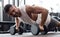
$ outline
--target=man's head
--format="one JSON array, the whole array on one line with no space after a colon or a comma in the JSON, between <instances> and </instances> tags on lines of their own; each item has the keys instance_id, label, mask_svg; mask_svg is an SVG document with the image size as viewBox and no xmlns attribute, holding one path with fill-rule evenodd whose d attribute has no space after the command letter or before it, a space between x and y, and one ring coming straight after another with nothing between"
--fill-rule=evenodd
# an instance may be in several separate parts
<instances>
[{"instance_id":1,"label":"man's head","mask_svg":"<svg viewBox=\"0 0 60 37\"><path fill-rule=\"evenodd\" d=\"M19 17L21 15L20 10L15 6L10 4L6 4L8 5L5 5L4 9L5 13L7 13L12 16L15 17Z\"/></svg>"}]
</instances>

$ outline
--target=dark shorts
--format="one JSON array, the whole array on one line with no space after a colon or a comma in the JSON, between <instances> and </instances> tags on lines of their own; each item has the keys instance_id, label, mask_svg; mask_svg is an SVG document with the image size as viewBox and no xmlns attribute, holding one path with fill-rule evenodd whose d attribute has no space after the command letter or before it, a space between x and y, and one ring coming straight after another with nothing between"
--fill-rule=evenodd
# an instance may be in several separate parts
<instances>
[{"instance_id":1,"label":"dark shorts","mask_svg":"<svg viewBox=\"0 0 60 37\"><path fill-rule=\"evenodd\" d=\"M49 25L48 26L49 30L51 27L52 29L56 27L58 22L59 22L57 19L53 18L51 18L51 21Z\"/></svg>"},{"instance_id":2,"label":"dark shorts","mask_svg":"<svg viewBox=\"0 0 60 37\"><path fill-rule=\"evenodd\" d=\"M53 18L51 18L51 20L50 24L55 24L56 26L59 21L57 19Z\"/></svg>"}]
</instances>

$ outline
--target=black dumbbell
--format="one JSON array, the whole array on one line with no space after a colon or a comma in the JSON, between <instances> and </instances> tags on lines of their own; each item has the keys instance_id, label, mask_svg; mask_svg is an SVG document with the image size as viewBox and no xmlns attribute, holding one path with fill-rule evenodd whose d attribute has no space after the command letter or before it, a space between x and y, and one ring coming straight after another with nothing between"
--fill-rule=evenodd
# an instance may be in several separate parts
<instances>
[{"instance_id":1,"label":"black dumbbell","mask_svg":"<svg viewBox=\"0 0 60 37\"><path fill-rule=\"evenodd\" d=\"M41 32L42 35L44 35L48 33L48 29L44 24L44 31Z\"/></svg>"},{"instance_id":2,"label":"black dumbbell","mask_svg":"<svg viewBox=\"0 0 60 37\"><path fill-rule=\"evenodd\" d=\"M15 27L17 26L14 26L10 28L10 33L11 35L15 35L15 33L17 33L21 35L23 34L23 28L21 27L19 27L19 31L17 31Z\"/></svg>"},{"instance_id":3,"label":"black dumbbell","mask_svg":"<svg viewBox=\"0 0 60 37\"><path fill-rule=\"evenodd\" d=\"M15 35L15 33L17 33L21 35L22 33L23 35L23 30L24 28L23 27L24 23L22 21L20 24L19 31L16 30L16 26L15 25L11 27L10 26L10 31L9 31L11 35Z\"/></svg>"},{"instance_id":4,"label":"black dumbbell","mask_svg":"<svg viewBox=\"0 0 60 37\"><path fill-rule=\"evenodd\" d=\"M44 26L44 31L40 31L39 27L39 25L35 23L36 24L31 25L31 31L33 35L38 35L39 33L40 32L41 32L41 34L45 35L45 33L46 35L48 31L45 25Z\"/></svg>"},{"instance_id":5,"label":"black dumbbell","mask_svg":"<svg viewBox=\"0 0 60 37\"><path fill-rule=\"evenodd\" d=\"M24 31L22 27L19 27L19 29L18 34L21 35L22 35Z\"/></svg>"}]
</instances>

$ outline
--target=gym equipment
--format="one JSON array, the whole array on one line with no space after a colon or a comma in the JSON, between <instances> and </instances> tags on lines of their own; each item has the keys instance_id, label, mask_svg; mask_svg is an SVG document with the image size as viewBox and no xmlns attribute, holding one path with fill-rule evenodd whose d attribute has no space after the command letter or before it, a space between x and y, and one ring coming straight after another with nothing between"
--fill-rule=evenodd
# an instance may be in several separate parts
<instances>
[{"instance_id":1,"label":"gym equipment","mask_svg":"<svg viewBox=\"0 0 60 37\"><path fill-rule=\"evenodd\" d=\"M31 25L31 31L33 35L38 35L40 30L39 29L38 24L33 24L35 25Z\"/></svg>"},{"instance_id":2,"label":"gym equipment","mask_svg":"<svg viewBox=\"0 0 60 37\"><path fill-rule=\"evenodd\" d=\"M47 34L47 29L45 25L44 26L44 31L41 32L40 28L39 30L39 25L35 23L34 25L31 25L31 31L33 35L38 35L40 31L41 33L42 34Z\"/></svg>"},{"instance_id":3,"label":"gym equipment","mask_svg":"<svg viewBox=\"0 0 60 37\"><path fill-rule=\"evenodd\" d=\"M22 33L23 35L23 25L24 25L21 21L20 25L22 26L19 27L19 31L16 30L16 26L15 25L11 27L10 26L10 31L9 31L11 35L15 35L15 33L17 33L21 35Z\"/></svg>"},{"instance_id":4,"label":"gym equipment","mask_svg":"<svg viewBox=\"0 0 60 37\"><path fill-rule=\"evenodd\" d=\"M31 25L30 25L26 23L22 22L20 23L19 32L15 29L16 26L15 25L10 28L10 33L11 35L15 35L15 33L17 33L21 35L22 34L24 33L22 32L30 32L34 35L38 35L40 33L43 35L47 34L49 31L53 31L57 32L57 30L56 26L53 22L48 25L49 26L44 25L44 31L42 31L39 29L39 25L36 23L35 23Z\"/></svg>"},{"instance_id":5,"label":"gym equipment","mask_svg":"<svg viewBox=\"0 0 60 37\"><path fill-rule=\"evenodd\" d=\"M11 26L13 27L10 27L10 31L9 31L11 35L15 35L16 31L15 26Z\"/></svg>"},{"instance_id":6,"label":"gym equipment","mask_svg":"<svg viewBox=\"0 0 60 37\"><path fill-rule=\"evenodd\" d=\"M13 26L9 29L11 30L9 31L11 35L15 35L15 33L17 33L21 35L22 33L23 35L23 30L20 26L19 29L19 31L18 31L14 28L17 26Z\"/></svg>"},{"instance_id":7,"label":"gym equipment","mask_svg":"<svg viewBox=\"0 0 60 37\"><path fill-rule=\"evenodd\" d=\"M53 22L53 25L51 22L48 26L44 25L44 31L42 31L39 29L39 25L35 23L36 24L31 25L31 33L34 35L38 35L39 33L39 32L43 35L47 34L49 31L53 31L57 32L56 26Z\"/></svg>"},{"instance_id":8,"label":"gym equipment","mask_svg":"<svg viewBox=\"0 0 60 37\"><path fill-rule=\"evenodd\" d=\"M15 33L17 33L21 35L24 33L22 32L30 32L30 27L32 26L25 23L21 22L20 25L19 30L18 32L15 28L16 26L15 25L11 27L10 28L10 33L11 35L15 35ZM29 28L28 29L28 27L29 27Z\"/></svg>"}]
</instances>

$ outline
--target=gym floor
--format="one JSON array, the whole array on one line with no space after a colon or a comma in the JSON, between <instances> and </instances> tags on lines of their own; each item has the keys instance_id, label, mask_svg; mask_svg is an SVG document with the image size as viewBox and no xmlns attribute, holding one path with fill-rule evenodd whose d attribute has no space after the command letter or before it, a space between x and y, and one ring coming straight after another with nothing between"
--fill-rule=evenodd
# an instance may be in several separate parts
<instances>
[{"instance_id":1,"label":"gym floor","mask_svg":"<svg viewBox=\"0 0 60 37\"><path fill-rule=\"evenodd\" d=\"M20 35L16 33L15 35L12 35L8 33L9 34L0 34L0 37L60 37L60 32L48 32L48 34L44 35L38 34L40 35L35 36L30 33L23 33L23 35Z\"/></svg>"}]
</instances>

